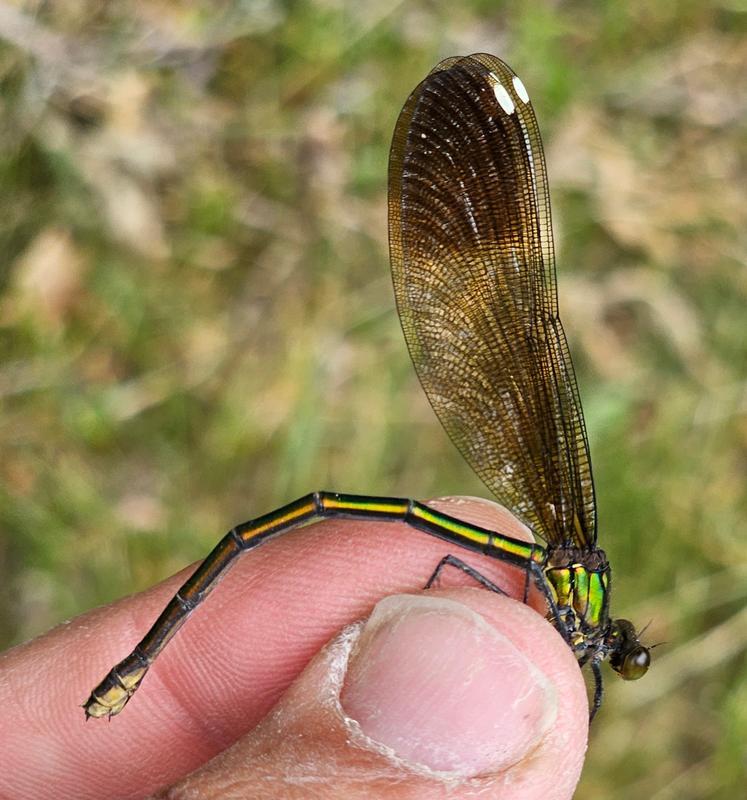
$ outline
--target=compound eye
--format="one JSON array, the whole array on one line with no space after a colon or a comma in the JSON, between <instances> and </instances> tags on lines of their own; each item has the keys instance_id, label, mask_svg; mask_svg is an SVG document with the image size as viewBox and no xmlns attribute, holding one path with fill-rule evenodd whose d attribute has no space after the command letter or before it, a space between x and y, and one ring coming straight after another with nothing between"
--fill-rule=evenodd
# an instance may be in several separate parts
<instances>
[{"instance_id":1,"label":"compound eye","mask_svg":"<svg viewBox=\"0 0 747 800\"><path fill-rule=\"evenodd\" d=\"M625 656L620 674L625 680L636 680L642 677L647 671L650 665L651 660L649 650L641 645L633 649Z\"/></svg>"}]
</instances>

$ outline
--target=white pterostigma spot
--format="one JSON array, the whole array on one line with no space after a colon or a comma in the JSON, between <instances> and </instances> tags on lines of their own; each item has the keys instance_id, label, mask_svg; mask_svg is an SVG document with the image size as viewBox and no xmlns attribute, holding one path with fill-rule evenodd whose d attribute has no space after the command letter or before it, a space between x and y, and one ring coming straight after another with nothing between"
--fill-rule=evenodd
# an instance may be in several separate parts
<instances>
[{"instance_id":1,"label":"white pterostigma spot","mask_svg":"<svg viewBox=\"0 0 747 800\"><path fill-rule=\"evenodd\" d=\"M528 93L525 86L521 80L518 76L513 76L513 86L517 96L521 99L523 103L527 104L529 102L529 98Z\"/></svg>"},{"instance_id":2,"label":"white pterostigma spot","mask_svg":"<svg viewBox=\"0 0 747 800\"><path fill-rule=\"evenodd\" d=\"M515 104L504 86L499 82L494 85L493 90L496 98L502 109L509 115L515 112Z\"/></svg>"}]
</instances>

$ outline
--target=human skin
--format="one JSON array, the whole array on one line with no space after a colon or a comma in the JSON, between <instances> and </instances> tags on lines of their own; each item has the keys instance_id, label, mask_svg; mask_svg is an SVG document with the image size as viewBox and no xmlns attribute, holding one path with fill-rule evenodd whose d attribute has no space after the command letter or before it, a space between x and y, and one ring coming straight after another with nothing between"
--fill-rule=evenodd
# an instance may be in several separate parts
<instances>
[{"instance_id":1,"label":"human skin","mask_svg":"<svg viewBox=\"0 0 747 800\"><path fill-rule=\"evenodd\" d=\"M568 647L543 617L523 604L478 588L455 569L446 570L439 589L418 593L443 555L450 552L463 558L515 597L523 596L523 574L499 562L471 554L400 524L329 520L272 541L241 559L160 656L125 711L110 722L85 719L80 705L109 668L131 650L193 567L142 593L85 614L0 656L0 796L10 798L141 798L171 786L167 797L256 797L505 798L571 798L586 745L588 709L583 678ZM459 740L465 768L445 773L441 763L427 765L430 750L404 743L399 754L376 744L393 733L370 713L371 704L395 717L408 696L389 674L363 669L372 659L353 653L343 683L341 703L329 705L331 665L341 641L324 646L349 624L367 618L380 598L403 593L376 609L385 633L396 625L398 609L415 605L404 619L417 621L420 610L409 594L442 603L424 625L402 628L415 643L411 651L398 640L355 634L368 643L361 653L384 652L383 667L437 648L442 623L446 650L467 650L473 622L500 664L501 641L528 664L551 701L528 748L511 749L515 726L505 729L506 752L519 754L517 762L470 762L473 743ZM453 498L432 502L434 507L461 518L526 540L529 532L503 509L485 501ZM499 697L507 708L513 701L498 671L489 669L493 654L489 648L483 676L485 701L475 705L477 728L495 732L502 719L489 700ZM435 705L423 724L461 710L439 702L437 690L416 700ZM451 677L435 672L445 698L450 698L449 680L460 687L462 672ZM350 720L358 715L363 738L351 744Z\"/></svg>"}]
</instances>

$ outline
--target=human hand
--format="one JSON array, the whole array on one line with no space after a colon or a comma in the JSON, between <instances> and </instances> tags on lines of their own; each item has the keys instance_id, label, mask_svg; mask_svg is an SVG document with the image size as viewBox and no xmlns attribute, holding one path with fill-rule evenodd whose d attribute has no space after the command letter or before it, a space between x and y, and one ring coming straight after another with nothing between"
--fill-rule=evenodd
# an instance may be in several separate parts
<instances>
[{"instance_id":1,"label":"human hand","mask_svg":"<svg viewBox=\"0 0 747 800\"><path fill-rule=\"evenodd\" d=\"M138 798L171 785L164 797L263 798L457 798L471 796L552 800L572 797L585 750L588 710L583 678L568 647L540 615L523 604L481 589L461 587L388 597L370 613L375 599L423 585L442 555L455 549L401 525L333 520L272 541L240 561L159 658L132 704L108 726L97 719L86 724L79 706L96 680L132 647L185 577L184 572L141 594L87 614L0 657L1 741L0 795L10 798ZM525 539L527 531L502 509L484 501L452 499L432 504L454 516ZM511 594L523 594L523 576L500 562L455 551ZM350 622L368 616L368 621L333 635Z\"/></svg>"}]
</instances>

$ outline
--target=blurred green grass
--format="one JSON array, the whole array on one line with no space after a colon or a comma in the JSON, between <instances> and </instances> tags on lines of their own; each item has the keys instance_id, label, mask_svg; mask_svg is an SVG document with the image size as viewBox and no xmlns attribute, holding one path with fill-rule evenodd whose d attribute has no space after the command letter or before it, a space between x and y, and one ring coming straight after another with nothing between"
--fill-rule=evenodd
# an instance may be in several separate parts
<instances>
[{"instance_id":1,"label":"blurred green grass","mask_svg":"<svg viewBox=\"0 0 747 800\"><path fill-rule=\"evenodd\" d=\"M646 681L631 686L610 680L607 705L595 728L578 798L732 798L744 792L747 732L746 644L747 374L745 226L747 6L738 0L662 4L602 2L547 3L259 2L206 4L103 4L79 0L75 3L0 5L0 241L4 255L0 278L0 646L12 645L96 604L145 587L205 554L227 527L315 488L422 497L486 493L442 433L414 378L395 314L387 263L385 205L387 150L396 115L410 90L444 56L485 50L507 59L529 87L545 137L553 197L563 317L574 351L592 446L603 542L615 566L615 610L650 625L651 641L666 640Z\"/></svg>"}]
</instances>

